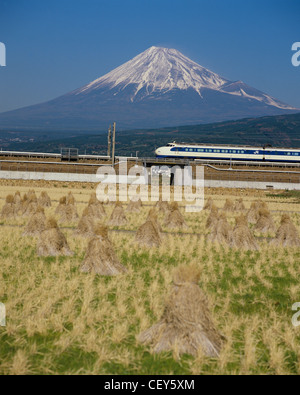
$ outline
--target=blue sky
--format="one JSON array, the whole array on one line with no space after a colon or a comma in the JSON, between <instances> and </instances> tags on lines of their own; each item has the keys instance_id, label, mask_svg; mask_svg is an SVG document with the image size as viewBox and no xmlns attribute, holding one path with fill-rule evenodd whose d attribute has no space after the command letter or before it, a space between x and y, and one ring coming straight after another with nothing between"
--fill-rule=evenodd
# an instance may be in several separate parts
<instances>
[{"instance_id":1,"label":"blue sky","mask_svg":"<svg viewBox=\"0 0 300 395\"><path fill-rule=\"evenodd\" d=\"M4 42L7 48L7 67L0 67L0 112L48 100L69 92L105 74L153 45L175 48L203 66L231 80L242 80L252 86L268 93L283 101L300 108L300 68L293 67L291 61L292 53L291 48L293 43L300 40L300 0L135 0L0 0L0 42Z\"/></svg>"}]
</instances>

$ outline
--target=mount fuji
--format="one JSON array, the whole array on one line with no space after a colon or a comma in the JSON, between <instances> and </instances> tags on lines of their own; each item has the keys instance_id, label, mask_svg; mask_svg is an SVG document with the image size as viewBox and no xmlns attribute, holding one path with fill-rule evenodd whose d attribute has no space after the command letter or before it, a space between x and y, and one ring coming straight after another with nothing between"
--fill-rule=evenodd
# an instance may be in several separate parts
<instances>
[{"instance_id":1,"label":"mount fuji","mask_svg":"<svg viewBox=\"0 0 300 395\"><path fill-rule=\"evenodd\" d=\"M0 128L33 129L46 129L101 130L105 130L111 122L116 121L119 129L148 128L154 128L175 125L189 125L214 122L269 115L278 115L298 112L298 110L240 81L232 82L201 66L174 49L152 47L126 63L98 79L72 92L48 102L0 114Z\"/></svg>"}]
</instances>

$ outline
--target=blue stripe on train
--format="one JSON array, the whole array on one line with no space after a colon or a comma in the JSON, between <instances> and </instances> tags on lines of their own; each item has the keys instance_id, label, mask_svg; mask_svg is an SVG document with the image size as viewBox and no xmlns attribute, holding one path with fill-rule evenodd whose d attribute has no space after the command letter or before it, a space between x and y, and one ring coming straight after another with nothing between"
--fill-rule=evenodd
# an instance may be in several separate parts
<instances>
[{"instance_id":1,"label":"blue stripe on train","mask_svg":"<svg viewBox=\"0 0 300 395\"><path fill-rule=\"evenodd\" d=\"M190 159L209 160L221 160L230 162L230 160L235 161L255 161L262 162L265 160L261 159L251 158L252 159L246 158L231 158L233 159L228 158L216 157L218 158L212 157L198 157L188 156L190 157L184 156L185 157L177 156L168 156L156 155L156 158L167 159L184 159L188 160ZM300 160L287 160L290 158L286 158L286 160L271 160L269 159L264 161L267 162L280 162L287 163L285 162L294 163L300 163Z\"/></svg>"}]
</instances>

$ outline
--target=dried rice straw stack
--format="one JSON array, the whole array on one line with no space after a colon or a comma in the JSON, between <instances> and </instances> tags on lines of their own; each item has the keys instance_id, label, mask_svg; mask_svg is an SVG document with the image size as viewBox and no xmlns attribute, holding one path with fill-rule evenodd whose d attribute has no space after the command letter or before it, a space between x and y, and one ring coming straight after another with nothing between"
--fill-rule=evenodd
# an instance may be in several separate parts
<instances>
[{"instance_id":1,"label":"dried rice straw stack","mask_svg":"<svg viewBox=\"0 0 300 395\"><path fill-rule=\"evenodd\" d=\"M179 355L186 354L190 354L196 357L200 349L206 356L214 358L219 356L223 341L221 334L217 330L211 317L206 296L198 286L200 274L199 270L193 266L181 266L177 270L174 276L174 283L172 292L166 303L164 312L160 321L149 329L139 335L138 339L141 343L152 345L155 353L175 350Z\"/></svg>"},{"instance_id":2,"label":"dried rice straw stack","mask_svg":"<svg viewBox=\"0 0 300 395\"><path fill-rule=\"evenodd\" d=\"M127 207L127 211L129 212L133 212L137 213L141 211L142 205L142 201L140 199L137 201L133 201L131 200Z\"/></svg>"},{"instance_id":3,"label":"dried rice straw stack","mask_svg":"<svg viewBox=\"0 0 300 395\"><path fill-rule=\"evenodd\" d=\"M104 208L103 203L98 200L97 197L96 193L93 193L89 201L88 208L88 215L92 216L95 219L97 219L102 220L105 216L106 218L106 213Z\"/></svg>"},{"instance_id":4,"label":"dried rice straw stack","mask_svg":"<svg viewBox=\"0 0 300 395\"><path fill-rule=\"evenodd\" d=\"M156 208L161 212L167 212L169 209L169 203L167 201L159 200L156 204Z\"/></svg>"},{"instance_id":5,"label":"dried rice straw stack","mask_svg":"<svg viewBox=\"0 0 300 395\"><path fill-rule=\"evenodd\" d=\"M22 213L22 199L21 195L19 191L17 191L14 196L15 211L15 215L18 215L21 211Z\"/></svg>"},{"instance_id":6,"label":"dried rice straw stack","mask_svg":"<svg viewBox=\"0 0 300 395\"><path fill-rule=\"evenodd\" d=\"M39 206L35 214L33 214L25 228L23 235L26 236L35 236L41 234L46 228L46 219L44 211L44 208L43 208Z\"/></svg>"},{"instance_id":7,"label":"dried rice straw stack","mask_svg":"<svg viewBox=\"0 0 300 395\"><path fill-rule=\"evenodd\" d=\"M143 246L150 247L159 247L162 241L158 225L154 217L148 217L147 221L141 226L140 227L137 231L135 239L137 243Z\"/></svg>"},{"instance_id":8,"label":"dried rice straw stack","mask_svg":"<svg viewBox=\"0 0 300 395\"><path fill-rule=\"evenodd\" d=\"M249 211L247 215L248 222L251 224L256 224L259 219L260 216L259 213L260 210L268 210L267 204L264 202L260 200L252 203Z\"/></svg>"},{"instance_id":9,"label":"dried rice straw stack","mask_svg":"<svg viewBox=\"0 0 300 395\"><path fill-rule=\"evenodd\" d=\"M212 210L213 206L214 208L214 203L212 197L209 197L209 198L206 203L204 207L204 210Z\"/></svg>"},{"instance_id":10,"label":"dried rice straw stack","mask_svg":"<svg viewBox=\"0 0 300 395\"><path fill-rule=\"evenodd\" d=\"M14 201L14 197L13 195L9 195L6 197L5 204L2 209L1 214L1 218L4 219L8 219L15 218L16 211L16 207Z\"/></svg>"},{"instance_id":11,"label":"dried rice straw stack","mask_svg":"<svg viewBox=\"0 0 300 395\"><path fill-rule=\"evenodd\" d=\"M36 194L34 190L29 190L27 194L28 199L32 202L36 202L36 204L38 200Z\"/></svg>"},{"instance_id":12,"label":"dried rice straw stack","mask_svg":"<svg viewBox=\"0 0 300 395\"><path fill-rule=\"evenodd\" d=\"M231 246L234 248L248 250L246 251L253 250L258 250L259 248L257 243L254 237L249 228L246 216L242 214L240 217L236 218L236 225L233 231Z\"/></svg>"},{"instance_id":13,"label":"dried rice straw stack","mask_svg":"<svg viewBox=\"0 0 300 395\"><path fill-rule=\"evenodd\" d=\"M40 196L38 200L38 205L45 208L53 206L52 205L51 200L47 192L46 191L42 191Z\"/></svg>"},{"instance_id":14,"label":"dried rice straw stack","mask_svg":"<svg viewBox=\"0 0 300 395\"><path fill-rule=\"evenodd\" d=\"M127 224L127 219L122 205L121 202L117 202L109 220L108 225L113 226L121 226Z\"/></svg>"},{"instance_id":15,"label":"dried rice straw stack","mask_svg":"<svg viewBox=\"0 0 300 395\"><path fill-rule=\"evenodd\" d=\"M296 228L290 217L287 215L283 215L281 220L281 224L276 234L276 235L275 239L271 242L271 244L276 246L281 245L284 247L299 247L300 245L300 240L299 233Z\"/></svg>"},{"instance_id":16,"label":"dried rice straw stack","mask_svg":"<svg viewBox=\"0 0 300 395\"><path fill-rule=\"evenodd\" d=\"M93 238L89 243L84 261L81 267L81 271L87 273L93 273L105 276L113 276L121 274L126 272L127 270L119 261L115 253L114 248L108 237L108 232L107 228L99 224L95 227L95 234Z\"/></svg>"},{"instance_id":17,"label":"dried rice straw stack","mask_svg":"<svg viewBox=\"0 0 300 395\"><path fill-rule=\"evenodd\" d=\"M234 202L230 199L226 199L225 206L224 204L223 210L226 211L233 212L235 207L233 206L235 206Z\"/></svg>"},{"instance_id":18,"label":"dried rice straw stack","mask_svg":"<svg viewBox=\"0 0 300 395\"><path fill-rule=\"evenodd\" d=\"M254 228L257 231L262 233L275 232L275 225L273 219L269 210L265 209L260 209L259 212L259 218L257 223Z\"/></svg>"},{"instance_id":19,"label":"dried rice straw stack","mask_svg":"<svg viewBox=\"0 0 300 395\"><path fill-rule=\"evenodd\" d=\"M67 201L66 197L62 197L61 199L60 197L59 204L56 209L55 212L56 215L61 215L65 210L65 206L67 205Z\"/></svg>"},{"instance_id":20,"label":"dried rice straw stack","mask_svg":"<svg viewBox=\"0 0 300 395\"><path fill-rule=\"evenodd\" d=\"M76 206L74 205L66 205L63 210L60 214L60 222L63 223L68 223L77 221L79 217L77 211Z\"/></svg>"},{"instance_id":21,"label":"dried rice straw stack","mask_svg":"<svg viewBox=\"0 0 300 395\"><path fill-rule=\"evenodd\" d=\"M207 219L206 226L207 229L213 229L217 224L219 216L219 210L214 204L211 209L211 211Z\"/></svg>"},{"instance_id":22,"label":"dried rice straw stack","mask_svg":"<svg viewBox=\"0 0 300 395\"><path fill-rule=\"evenodd\" d=\"M166 217L165 224L165 226L172 229L181 228L188 228L188 227L183 216L179 210L178 203L174 202L169 205L169 212Z\"/></svg>"},{"instance_id":23,"label":"dried rice straw stack","mask_svg":"<svg viewBox=\"0 0 300 395\"><path fill-rule=\"evenodd\" d=\"M72 193L73 192L69 192L66 198L66 204L69 205L75 205L76 202L74 197Z\"/></svg>"},{"instance_id":24,"label":"dried rice straw stack","mask_svg":"<svg viewBox=\"0 0 300 395\"><path fill-rule=\"evenodd\" d=\"M60 216L60 222L62 223L66 223L73 222L78 220L78 215L77 210L75 204L71 203L73 202L72 195L69 195L69 199L65 197L60 198L58 207L56 208L55 213L55 214ZM68 202L72 202L70 203L68 205Z\"/></svg>"},{"instance_id":25,"label":"dried rice straw stack","mask_svg":"<svg viewBox=\"0 0 300 395\"><path fill-rule=\"evenodd\" d=\"M232 211L243 211L245 210L245 206L242 198L239 198L241 199L236 200L234 204L234 210Z\"/></svg>"},{"instance_id":26,"label":"dried rice straw stack","mask_svg":"<svg viewBox=\"0 0 300 395\"><path fill-rule=\"evenodd\" d=\"M156 229L159 234L163 233L162 227L161 226L158 220L158 217L157 212L155 208L151 208L148 214L147 221L150 220L151 220Z\"/></svg>"},{"instance_id":27,"label":"dried rice straw stack","mask_svg":"<svg viewBox=\"0 0 300 395\"><path fill-rule=\"evenodd\" d=\"M233 231L230 225L227 220L226 215L225 213L221 213L216 223L212 228L212 231L208 238L208 240L214 243L222 244L223 245L225 244L230 245L232 241L233 233Z\"/></svg>"},{"instance_id":28,"label":"dried rice straw stack","mask_svg":"<svg viewBox=\"0 0 300 395\"><path fill-rule=\"evenodd\" d=\"M93 237L94 235L94 226L95 228L94 218L90 215L88 206L84 211L78 225L77 229L75 230L75 234L80 236L87 237Z\"/></svg>"},{"instance_id":29,"label":"dried rice straw stack","mask_svg":"<svg viewBox=\"0 0 300 395\"><path fill-rule=\"evenodd\" d=\"M55 219L51 217L46 223L46 228L44 232L42 232L38 241L37 250L37 254L40 256L68 256L73 255L68 245L66 238L59 228Z\"/></svg>"},{"instance_id":30,"label":"dried rice straw stack","mask_svg":"<svg viewBox=\"0 0 300 395\"><path fill-rule=\"evenodd\" d=\"M23 198L22 205L22 215L25 217L29 217L35 214L37 210L38 206L38 200L36 196L35 191L31 190L30 190L27 195L25 194Z\"/></svg>"}]
</instances>

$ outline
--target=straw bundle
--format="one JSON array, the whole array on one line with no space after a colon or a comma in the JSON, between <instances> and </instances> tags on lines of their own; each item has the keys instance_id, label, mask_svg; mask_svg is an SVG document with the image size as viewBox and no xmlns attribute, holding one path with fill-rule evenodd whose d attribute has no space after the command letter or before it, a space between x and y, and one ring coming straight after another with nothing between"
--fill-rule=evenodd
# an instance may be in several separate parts
<instances>
[{"instance_id":1,"label":"straw bundle","mask_svg":"<svg viewBox=\"0 0 300 395\"><path fill-rule=\"evenodd\" d=\"M225 213L221 213L217 221L213 227L212 226L212 231L208 238L208 240L214 243L222 244L226 244L230 245L231 241L232 243L233 232L231 227L227 220L226 215Z\"/></svg>"},{"instance_id":2,"label":"straw bundle","mask_svg":"<svg viewBox=\"0 0 300 395\"><path fill-rule=\"evenodd\" d=\"M300 240L299 233L296 228L290 217L287 215L283 215L282 217L280 226L276 234L276 235L275 239L271 242L271 244L276 246L280 245L284 247L299 247L300 245Z\"/></svg>"},{"instance_id":3,"label":"straw bundle","mask_svg":"<svg viewBox=\"0 0 300 395\"><path fill-rule=\"evenodd\" d=\"M243 211L245 210L245 206L242 198L239 198L241 199L236 200L234 204L234 210L232 211Z\"/></svg>"},{"instance_id":4,"label":"straw bundle","mask_svg":"<svg viewBox=\"0 0 300 395\"><path fill-rule=\"evenodd\" d=\"M230 199L226 199L226 201L223 208L224 211L233 212L235 208L235 206L234 202Z\"/></svg>"},{"instance_id":5,"label":"straw bundle","mask_svg":"<svg viewBox=\"0 0 300 395\"><path fill-rule=\"evenodd\" d=\"M22 205L22 215L25 217L30 217L36 213L38 206L38 200L34 191L32 190L30 190L27 195L25 194L23 198Z\"/></svg>"},{"instance_id":6,"label":"straw bundle","mask_svg":"<svg viewBox=\"0 0 300 395\"><path fill-rule=\"evenodd\" d=\"M161 238L159 228L155 218L151 217L147 219L147 220L137 231L135 239L137 243L143 246L150 247L158 247L161 243Z\"/></svg>"},{"instance_id":7,"label":"straw bundle","mask_svg":"<svg viewBox=\"0 0 300 395\"><path fill-rule=\"evenodd\" d=\"M122 204L119 202L117 202L109 220L108 225L113 226L121 226L127 224L127 220Z\"/></svg>"},{"instance_id":8,"label":"straw bundle","mask_svg":"<svg viewBox=\"0 0 300 395\"><path fill-rule=\"evenodd\" d=\"M205 210L210 210L214 207L214 203L212 198L210 197L205 204L204 209Z\"/></svg>"},{"instance_id":9,"label":"straw bundle","mask_svg":"<svg viewBox=\"0 0 300 395\"><path fill-rule=\"evenodd\" d=\"M183 216L179 210L178 203L174 202L169 205L169 211L167 214L165 222L165 226L172 229L177 228L188 228L188 227Z\"/></svg>"},{"instance_id":10,"label":"straw bundle","mask_svg":"<svg viewBox=\"0 0 300 395\"><path fill-rule=\"evenodd\" d=\"M60 197L59 204L56 209L55 212L56 215L60 215L64 212L65 208L65 207L67 203L66 197L62 197L61 199Z\"/></svg>"},{"instance_id":11,"label":"straw bundle","mask_svg":"<svg viewBox=\"0 0 300 395\"><path fill-rule=\"evenodd\" d=\"M150 220L151 220L157 231L160 235L163 231L162 228L158 220L158 217L157 212L155 208L151 208L153 209L150 209L148 214L147 221Z\"/></svg>"},{"instance_id":12,"label":"straw bundle","mask_svg":"<svg viewBox=\"0 0 300 395\"><path fill-rule=\"evenodd\" d=\"M259 219L260 216L259 213L260 210L268 210L267 204L264 202L260 200L252 203L249 211L247 215L248 221L248 222L252 224L256 224Z\"/></svg>"},{"instance_id":13,"label":"straw bundle","mask_svg":"<svg viewBox=\"0 0 300 395\"><path fill-rule=\"evenodd\" d=\"M211 211L207 219L206 226L207 229L213 229L216 225L218 221L219 215L219 210L214 204L211 209Z\"/></svg>"},{"instance_id":14,"label":"straw bundle","mask_svg":"<svg viewBox=\"0 0 300 395\"><path fill-rule=\"evenodd\" d=\"M156 204L156 208L161 212L167 212L169 209L169 205L167 201L159 200Z\"/></svg>"},{"instance_id":15,"label":"straw bundle","mask_svg":"<svg viewBox=\"0 0 300 395\"><path fill-rule=\"evenodd\" d=\"M70 197L69 195L69 200L67 197L63 197L59 200L59 204L54 213L60 216L60 222L66 223L75 221L78 219L78 215L75 204L71 203L73 202L72 196Z\"/></svg>"},{"instance_id":16,"label":"straw bundle","mask_svg":"<svg viewBox=\"0 0 300 395\"><path fill-rule=\"evenodd\" d=\"M93 273L105 276L114 276L126 272L127 270L119 261L114 251L114 247L110 241L108 237L108 232L107 228L101 225L97 225L95 229L95 234L93 238L89 243L84 261L81 268L81 271L87 273Z\"/></svg>"},{"instance_id":17,"label":"straw bundle","mask_svg":"<svg viewBox=\"0 0 300 395\"><path fill-rule=\"evenodd\" d=\"M77 221L79 217L76 209L75 205L66 205L64 208L63 212L61 212L60 217L60 222L63 223L68 223Z\"/></svg>"},{"instance_id":18,"label":"straw bundle","mask_svg":"<svg viewBox=\"0 0 300 395\"><path fill-rule=\"evenodd\" d=\"M47 192L46 191L42 191L40 196L38 200L38 205L45 208L53 206L52 205L51 200Z\"/></svg>"},{"instance_id":19,"label":"straw bundle","mask_svg":"<svg viewBox=\"0 0 300 395\"><path fill-rule=\"evenodd\" d=\"M56 220L51 217L46 223L46 229L42 232L38 241L37 250L37 254L40 256L68 256L73 255L69 247L66 239L64 235L58 227Z\"/></svg>"},{"instance_id":20,"label":"straw bundle","mask_svg":"<svg viewBox=\"0 0 300 395\"><path fill-rule=\"evenodd\" d=\"M89 207L87 207L84 211L78 225L77 229L75 230L75 234L80 236L87 237L93 237L94 235L94 228L95 224L94 221L94 217L90 215L89 211Z\"/></svg>"},{"instance_id":21,"label":"straw bundle","mask_svg":"<svg viewBox=\"0 0 300 395\"><path fill-rule=\"evenodd\" d=\"M127 210L129 212L135 212L137 213L141 211L142 206L142 202L140 199L137 201L132 201L132 199L128 205Z\"/></svg>"},{"instance_id":22,"label":"straw bundle","mask_svg":"<svg viewBox=\"0 0 300 395\"><path fill-rule=\"evenodd\" d=\"M174 284L171 294L166 303L164 312L160 321L149 329L142 333L137 340L144 344L151 344L155 353L173 350L176 350L179 355L186 354L190 354L196 357L200 349L207 357L218 357L222 346L223 341L222 337L215 327L211 317L206 296L201 290L198 285L200 274L197 268L193 267L180 267L174 275Z\"/></svg>"},{"instance_id":23,"label":"straw bundle","mask_svg":"<svg viewBox=\"0 0 300 395\"><path fill-rule=\"evenodd\" d=\"M233 231L232 238L231 246L234 248L248 250L246 251L253 250L257 250L259 249L255 239L248 226L247 218L243 215L239 216L241 217L236 218L236 225Z\"/></svg>"},{"instance_id":24,"label":"straw bundle","mask_svg":"<svg viewBox=\"0 0 300 395\"><path fill-rule=\"evenodd\" d=\"M45 215L44 210L40 205L37 209L35 214L31 217L24 230L23 236L35 236L41 234L46 228L46 219Z\"/></svg>"},{"instance_id":25,"label":"straw bundle","mask_svg":"<svg viewBox=\"0 0 300 395\"><path fill-rule=\"evenodd\" d=\"M69 205L75 205L76 202L74 197L72 193L73 192L69 192L66 198L66 204Z\"/></svg>"},{"instance_id":26,"label":"straw bundle","mask_svg":"<svg viewBox=\"0 0 300 395\"><path fill-rule=\"evenodd\" d=\"M273 219L269 210L265 209L260 209L258 213L259 213L259 218L257 223L254 228L256 230L262 233L274 232L275 230L275 225Z\"/></svg>"},{"instance_id":27,"label":"straw bundle","mask_svg":"<svg viewBox=\"0 0 300 395\"><path fill-rule=\"evenodd\" d=\"M88 213L87 215L91 216L95 219L97 219L102 220L106 215L106 213L102 202L100 202L97 198L96 193L93 193L90 198L88 206Z\"/></svg>"},{"instance_id":28,"label":"straw bundle","mask_svg":"<svg viewBox=\"0 0 300 395\"><path fill-rule=\"evenodd\" d=\"M22 213L22 199L21 195L19 191L17 191L14 196L15 213L15 215L18 215L21 211Z\"/></svg>"},{"instance_id":29,"label":"straw bundle","mask_svg":"<svg viewBox=\"0 0 300 395\"><path fill-rule=\"evenodd\" d=\"M6 197L5 204L2 209L1 214L1 218L4 219L8 219L15 218L16 210L15 212L16 207L14 201L14 197L13 195L9 195Z\"/></svg>"}]
</instances>

